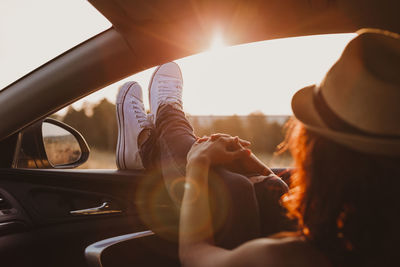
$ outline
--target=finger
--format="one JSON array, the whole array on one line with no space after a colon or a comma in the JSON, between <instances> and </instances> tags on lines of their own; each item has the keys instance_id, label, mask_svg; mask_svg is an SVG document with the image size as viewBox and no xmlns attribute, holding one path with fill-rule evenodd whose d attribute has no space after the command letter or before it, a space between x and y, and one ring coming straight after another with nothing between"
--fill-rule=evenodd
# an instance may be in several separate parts
<instances>
[{"instance_id":1,"label":"finger","mask_svg":"<svg viewBox=\"0 0 400 267\"><path fill-rule=\"evenodd\" d=\"M246 147L251 145L251 142L248 141L240 138L238 136L232 137L231 135L219 133L215 133L217 134L213 134L210 136L210 140L213 141L217 140L221 138L224 138L225 143L230 143L230 145L234 145L230 148L233 150L240 148L243 146Z\"/></svg>"},{"instance_id":2,"label":"finger","mask_svg":"<svg viewBox=\"0 0 400 267\"><path fill-rule=\"evenodd\" d=\"M237 136L235 136L233 140L234 140L234 141L238 146L240 144L239 137Z\"/></svg>"},{"instance_id":3,"label":"finger","mask_svg":"<svg viewBox=\"0 0 400 267\"><path fill-rule=\"evenodd\" d=\"M204 136L201 138L197 139L196 143L197 141L197 143L201 143L206 141L210 139L209 138L208 136Z\"/></svg>"},{"instance_id":4,"label":"finger","mask_svg":"<svg viewBox=\"0 0 400 267\"><path fill-rule=\"evenodd\" d=\"M225 135L221 136L217 139L224 143L235 143L235 137L233 137L229 135Z\"/></svg>"},{"instance_id":5,"label":"finger","mask_svg":"<svg viewBox=\"0 0 400 267\"><path fill-rule=\"evenodd\" d=\"M251 142L246 140L242 139L239 138L239 143L244 146L250 146L251 144Z\"/></svg>"},{"instance_id":6,"label":"finger","mask_svg":"<svg viewBox=\"0 0 400 267\"><path fill-rule=\"evenodd\" d=\"M214 134L210 136L210 140L213 141L217 140L219 137L219 135Z\"/></svg>"},{"instance_id":7,"label":"finger","mask_svg":"<svg viewBox=\"0 0 400 267\"><path fill-rule=\"evenodd\" d=\"M225 133L215 133L210 136L214 136L219 137L224 136L228 137L232 135L230 135Z\"/></svg>"},{"instance_id":8,"label":"finger","mask_svg":"<svg viewBox=\"0 0 400 267\"><path fill-rule=\"evenodd\" d=\"M236 136L235 137L229 136L224 136L220 138L226 143L230 143L229 144L234 146L236 148L243 148L243 146L247 146L250 145L250 142L243 140ZM243 141L245 142L242 142Z\"/></svg>"},{"instance_id":9,"label":"finger","mask_svg":"<svg viewBox=\"0 0 400 267\"><path fill-rule=\"evenodd\" d=\"M227 151L234 151L242 149L244 149L244 146L241 145L237 137L225 136L221 137L215 142L219 142L222 146L224 146Z\"/></svg>"},{"instance_id":10,"label":"finger","mask_svg":"<svg viewBox=\"0 0 400 267\"><path fill-rule=\"evenodd\" d=\"M249 177L249 180L254 184L259 183L265 180L266 178L266 176L262 175L258 175L260 176L255 176Z\"/></svg>"},{"instance_id":11,"label":"finger","mask_svg":"<svg viewBox=\"0 0 400 267\"><path fill-rule=\"evenodd\" d=\"M224 138L226 141L231 142L233 140L235 143L240 144L243 146L247 146L251 145L251 142L240 138L237 136L233 137L227 134L215 134L215 137L214 137L216 140L218 135L218 138ZM210 137L213 138L213 136Z\"/></svg>"},{"instance_id":12,"label":"finger","mask_svg":"<svg viewBox=\"0 0 400 267\"><path fill-rule=\"evenodd\" d=\"M230 135L222 133L216 133L211 135L211 140L214 141L222 137L231 137Z\"/></svg>"},{"instance_id":13,"label":"finger","mask_svg":"<svg viewBox=\"0 0 400 267\"><path fill-rule=\"evenodd\" d=\"M249 157L250 155L249 151L251 150L248 149L239 149L241 150L231 151L227 152L227 154L231 157L233 158L231 159L238 159L246 157Z\"/></svg>"},{"instance_id":14,"label":"finger","mask_svg":"<svg viewBox=\"0 0 400 267\"><path fill-rule=\"evenodd\" d=\"M235 135L234 140L237 144L241 144L243 146L248 146L252 143L251 142L240 138L237 136L236 137Z\"/></svg>"}]
</instances>

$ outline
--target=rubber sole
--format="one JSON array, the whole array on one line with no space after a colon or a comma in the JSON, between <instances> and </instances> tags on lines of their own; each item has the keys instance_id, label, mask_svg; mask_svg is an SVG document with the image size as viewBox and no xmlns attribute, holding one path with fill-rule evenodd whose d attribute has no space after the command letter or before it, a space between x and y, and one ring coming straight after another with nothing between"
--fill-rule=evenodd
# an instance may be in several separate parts
<instances>
[{"instance_id":1,"label":"rubber sole","mask_svg":"<svg viewBox=\"0 0 400 267\"><path fill-rule=\"evenodd\" d=\"M154 77L162 65L161 65L156 68L156 69L153 73L150 79L150 82L148 88L149 103L150 113L152 113L151 110L152 110L151 93L151 88L153 83ZM155 114L153 120L154 125L155 123Z\"/></svg>"},{"instance_id":2,"label":"rubber sole","mask_svg":"<svg viewBox=\"0 0 400 267\"><path fill-rule=\"evenodd\" d=\"M116 103L116 112L118 127L118 135L116 153L116 164L118 169L127 169L125 155L125 137L124 120L125 118L124 111L123 107L125 102L126 96L130 89L136 84L138 83L135 82L130 82L123 85L123 86L118 93Z\"/></svg>"}]
</instances>

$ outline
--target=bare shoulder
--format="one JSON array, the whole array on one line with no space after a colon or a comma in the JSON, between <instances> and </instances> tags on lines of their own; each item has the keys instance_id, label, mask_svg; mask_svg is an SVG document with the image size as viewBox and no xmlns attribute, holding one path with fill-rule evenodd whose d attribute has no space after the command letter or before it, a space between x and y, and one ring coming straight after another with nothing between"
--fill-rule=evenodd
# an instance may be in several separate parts
<instances>
[{"instance_id":1,"label":"bare shoulder","mask_svg":"<svg viewBox=\"0 0 400 267\"><path fill-rule=\"evenodd\" d=\"M254 240L246 243L239 248L244 253L240 253L247 258L248 262L251 262L253 266L326 266L330 266L330 264L323 254L321 253L299 237L286 237L284 238L263 238Z\"/></svg>"}]
</instances>

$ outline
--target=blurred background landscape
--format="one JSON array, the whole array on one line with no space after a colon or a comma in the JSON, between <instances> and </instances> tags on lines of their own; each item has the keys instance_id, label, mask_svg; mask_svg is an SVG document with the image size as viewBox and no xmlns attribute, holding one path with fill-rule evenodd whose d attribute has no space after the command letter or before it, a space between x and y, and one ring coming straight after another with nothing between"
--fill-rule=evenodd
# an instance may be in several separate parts
<instances>
[{"instance_id":1,"label":"blurred background landscape","mask_svg":"<svg viewBox=\"0 0 400 267\"><path fill-rule=\"evenodd\" d=\"M268 116L260 112L255 112L245 116L231 115L233 116L196 116L186 115L192 124L197 136L209 135L217 132L230 134L233 136L238 136L251 142L251 149L263 162L272 167L286 167L292 165L292 159L288 152L277 154L277 147L284 139L284 125L290 116L268 115ZM95 104L84 103L80 109L76 109L70 105L64 115L54 114L53 117L66 123L78 130L85 138L91 150L89 160L79 168L98 169L116 169L115 158L115 150L117 142L118 131L115 110L115 105L105 98Z\"/></svg>"},{"instance_id":2,"label":"blurred background landscape","mask_svg":"<svg viewBox=\"0 0 400 267\"><path fill-rule=\"evenodd\" d=\"M249 44L227 47L224 42L224 35L217 30L209 49L203 53L198 54L176 60L181 69L184 80L183 100L184 109L198 137L219 132L241 137L252 142L251 149L263 162L272 167L285 167L293 165L289 153L276 154L276 147L285 139L284 126L291 113L291 98L298 89L320 82L325 74L340 55L344 47L355 34L338 34L296 37L257 42ZM78 130L86 139L91 150L89 160L80 168L101 169L116 169L115 154L118 132L114 104L119 87L128 81L136 81L143 87L143 100L148 100L148 87L156 66L140 72L133 74L83 98L56 113L53 117L65 122ZM144 101L145 109L149 108L148 101Z\"/></svg>"}]
</instances>

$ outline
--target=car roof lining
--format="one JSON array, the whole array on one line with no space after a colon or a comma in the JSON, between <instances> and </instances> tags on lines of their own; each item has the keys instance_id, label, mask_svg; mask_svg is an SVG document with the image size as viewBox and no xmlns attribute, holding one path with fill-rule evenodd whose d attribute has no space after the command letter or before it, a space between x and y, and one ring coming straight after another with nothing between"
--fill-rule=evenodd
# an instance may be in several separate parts
<instances>
[{"instance_id":1,"label":"car roof lining","mask_svg":"<svg viewBox=\"0 0 400 267\"><path fill-rule=\"evenodd\" d=\"M382 0L378 1L368 0L256 0L249 1L245 0L172 0L168 1L156 0L151 1L109 0L89 0L115 27L127 41L138 58L146 68L204 51L208 47L216 29L220 31L224 37L224 42L229 45L239 44L278 38L319 34L353 32L363 27L371 27L382 28L394 31L400 31L397 17L399 4L390 0Z\"/></svg>"},{"instance_id":2,"label":"car roof lining","mask_svg":"<svg viewBox=\"0 0 400 267\"><path fill-rule=\"evenodd\" d=\"M208 0L135 1L121 0L89 0L113 24L112 28L77 46L49 62L15 82L0 92L0 116L2 123L0 130L0 140L5 138L40 119L93 92L132 74L166 62L201 52L207 47L216 27L222 25L224 37L230 45L286 37L328 33L353 32L362 27L375 27L400 32L400 22L397 18L400 2L387 0L376 1L370 0L356 0L352 1L340 0L267 0L263 1L227 0L216 1ZM229 23L223 22L225 18Z\"/></svg>"}]
</instances>

